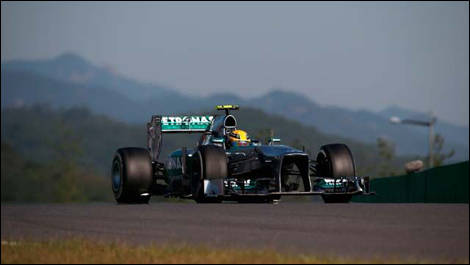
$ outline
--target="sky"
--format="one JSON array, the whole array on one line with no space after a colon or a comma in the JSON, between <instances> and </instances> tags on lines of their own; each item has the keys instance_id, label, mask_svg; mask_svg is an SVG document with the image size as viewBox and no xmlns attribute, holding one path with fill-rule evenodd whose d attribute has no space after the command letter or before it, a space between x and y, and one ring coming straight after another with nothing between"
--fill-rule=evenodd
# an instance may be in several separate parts
<instances>
[{"instance_id":1,"label":"sky","mask_svg":"<svg viewBox=\"0 0 470 265\"><path fill-rule=\"evenodd\" d=\"M301 93L320 104L378 111L392 105L423 112L431 111L439 118L461 125L469 125L469 2L463 2L129 2L17 2L1 1L1 62L16 59L43 59L55 57L65 52L75 52L96 65L108 67L127 77L168 87L187 94L204 96L217 92L231 92L245 98L259 96L271 90L279 89Z\"/></svg>"}]
</instances>

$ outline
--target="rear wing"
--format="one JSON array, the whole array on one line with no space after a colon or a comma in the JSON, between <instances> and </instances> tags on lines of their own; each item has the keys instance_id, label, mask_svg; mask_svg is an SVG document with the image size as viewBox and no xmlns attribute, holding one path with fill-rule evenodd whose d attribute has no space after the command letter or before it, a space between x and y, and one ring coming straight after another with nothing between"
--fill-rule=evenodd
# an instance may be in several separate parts
<instances>
[{"instance_id":1,"label":"rear wing","mask_svg":"<svg viewBox=\"0 0 470 265\"><path fill-rule=\"evenodd\" d=\"M207 130L211 124L214 117L212 116L161 116L161 124L162 132L168 132L166 133L173 132L181 133L188 132L188 133L195 132L203 132Z\"/></svg>"},{"instance_id":2,"label":"rear wing","mask_svg":"<svg viewBox=\"0 0 470 265\"><path fill-rule=\"evenodd\" d=\"M211 124L214 117L209 115L193 116L169 116L153 115L150 122L147 123L147 144L153 161L157 161L159 156L162 140L162 133L199 133L204 132L208 130Z\"/></svg>"}]
</instances>

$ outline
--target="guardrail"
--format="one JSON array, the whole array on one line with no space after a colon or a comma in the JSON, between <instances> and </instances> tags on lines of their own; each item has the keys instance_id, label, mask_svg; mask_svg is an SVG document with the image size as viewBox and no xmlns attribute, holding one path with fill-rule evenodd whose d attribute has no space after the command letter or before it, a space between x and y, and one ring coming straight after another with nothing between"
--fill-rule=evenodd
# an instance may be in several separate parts
<instances>
[{"instance_id":1,"label":"guardrail","mask_svg":"<svg viewBox=\"0 0 470 265\"><path fill-rule=\"evenodd\" d=\"M376 192L376 196L354 196L352 202L385 203L469 203L469 161L438 167L407 175L372 179L370 183L370 190Z\"/></svg>"}]
</instances>

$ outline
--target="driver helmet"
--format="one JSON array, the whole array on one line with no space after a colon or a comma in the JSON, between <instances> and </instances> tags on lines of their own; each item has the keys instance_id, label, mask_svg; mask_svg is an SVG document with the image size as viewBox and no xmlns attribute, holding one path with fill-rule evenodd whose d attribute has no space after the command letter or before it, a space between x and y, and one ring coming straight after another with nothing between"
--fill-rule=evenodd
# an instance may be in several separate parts
<instances>
[{"instance_id":1,"label":"driver helmet","mask_svg":"<svg viewBox=\"0 0 470 265\"><path fill-rule=\"evenodd\" d=\"M235 146L239 146L248 145L250 141L250 140L247 133L245 131L237 129L229 133L229 139L230 143Z\"/></svg>"}]
</instances>

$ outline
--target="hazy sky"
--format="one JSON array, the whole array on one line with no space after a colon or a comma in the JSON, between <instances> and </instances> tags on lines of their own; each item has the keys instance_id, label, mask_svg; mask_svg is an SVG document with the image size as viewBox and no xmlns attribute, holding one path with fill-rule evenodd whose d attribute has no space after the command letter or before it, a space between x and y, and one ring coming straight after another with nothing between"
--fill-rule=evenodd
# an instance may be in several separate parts
<instances>
[{"instance_id":1,"label":"hazy sky","mask_svg":"<svg viewBox=\"0 0 470 265\"><path fill-rule=\"evenodd\" d=\"M68 2L15 2L1 1L1 60L20 59L49 58L65 52L74 52L100 66L110 66L123 75L143 81L167 86L186 93L205 95L214 92L233 92L243 97L257 96L274 88L297 91L324 105L339 105L354 109L362 108L376 111L393 104L419 111L434 111L438 117L460 124L469 124L469 2Z\"/></svg>"}]
</instances>

